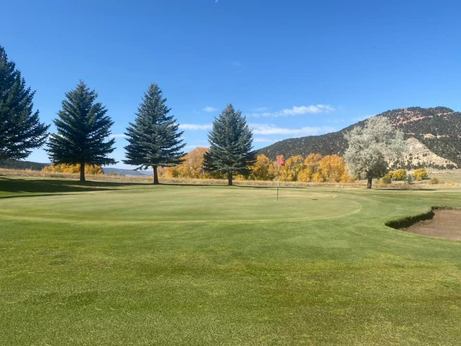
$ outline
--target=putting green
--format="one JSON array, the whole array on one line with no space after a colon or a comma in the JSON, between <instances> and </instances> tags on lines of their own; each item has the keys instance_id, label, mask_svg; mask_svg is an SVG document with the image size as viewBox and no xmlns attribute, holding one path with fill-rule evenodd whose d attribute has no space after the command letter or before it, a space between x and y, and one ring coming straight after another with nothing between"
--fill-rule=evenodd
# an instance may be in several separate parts
<instances>
[{"instance_id":1,"label":"putting green","mask_svg":"<svg viewBox=\"0 0 461 346\"><path fill-rule=\"evenodd\" d=\"M347 196L331 192L318 192L307 190L281 189L278 201L275 189L247 188L224 189L217 187L175 187L160 187L156 189L147 186L143 189L134 189L126 191L104 191L42 196L36 196L32 198L15 198L0 200L0 217L37 221L52 222L137 223L176 222L180 223L199 222L260 222L317 220L343 217L360 211L361 205L358 201L350 200ZM24 213L17 212L24 209Z\"/></svg>"},{"instance_id":2,"label":"putting green","mask_svg":"<svg viewBox=\"0 0 461 346\"><path fill-rule=\"evenodd\" d=\"M233 345L285 344L340 345L418 344L457 345L461 339L459 324L461 313L461 242L434 239L385 227L387 221L425 212L433 205L461 208L461 194L457 191L387 191L317 187L280 190L280 200L276 200L276 189L214 186L160 186L91 182L83 185L69 180L0 179L0 345L150 345L154 344Z\"/></svg>"}]
</instances>

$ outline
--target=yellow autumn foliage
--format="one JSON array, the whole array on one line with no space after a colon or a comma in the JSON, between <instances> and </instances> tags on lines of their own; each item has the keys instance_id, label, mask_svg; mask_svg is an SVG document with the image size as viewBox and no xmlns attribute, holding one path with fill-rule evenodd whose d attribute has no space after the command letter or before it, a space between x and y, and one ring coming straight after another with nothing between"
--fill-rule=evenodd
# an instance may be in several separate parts
<instances>
[{"instance_id":1,"label":"yellow autumn foliage","mask_svg":"<svg viewBox=\"0 0 461 346\"><path fill-rule=\"evenodd\" d=\"M288 158L285 162L284 166L280 167L279 172L279 179L282 181L297 181L299 173L301 172L304 166L304 158L300 155L296 155Z\"/></svg>"},{"instance_id":2,"label":"yellow autumn foliage","mask_svg":"<svg viewBox=\"0 0 461 346\"><path fill-rule=\"evenodd\" d=\"M80 172L80 164L52 164L48 166L47 166L42 169L42 172L47 173L58 173L75 174ZM89 175L100 175L104 174L102 167L98 165L85 165L85 173Z\"/></svg>"},{"instance_id":3,"label":"yellow autumn foliage","mask_svg":"<svg viewBox=\"0 0 461 346\"><path fill-rule=\"evenodd\" d=\"M426 169L422 168L418 169L416 169L413 173L413 177L418 181L424 180L429 178L429 175Z\"/></svg>"},{"instance_id":4,"label":"yellow autumn foliage","mask_svg":"<svg viewBox=\"0 0 461 346\"><path fill-rule=\"evenodd\" d=\"M322 175L318 173L320 160L322 159L322 155L316 153L312 153L307 156L304 161L304 166L302 170L298 176L298 180L304 182L313 182L311 181L319 182L323 181Z\"/></svg>"},{"instance_id":5,"label":"yellow autumn foliage","mask_svg":"<svg viewBox=\"0 0 461 346\"><path fill-rule=\"evenodd\" d=\"M264 180L268 181L273 180L288 181L311 182L319 183L324 182L350 182L354 180L349 176L345 161L340 155L331 155L323 156L317 153L312 153L305 157L298 155L292 156L286 159L283 165L281 165L262 154L257 155L254 163L251 167L251 173L248 178L240 175L234 177L238 180L248 179L257 180ZM195 179L218 178L222 176L209 174L203 170L204 155L208 149L200 147L193 150L183 157L183 162L175 167L168 167L160 169L161 175L165 178L190 178Z\"/></svg>"},{"instance_id":6,"label":"yellow autumn foliage","mask_svg":"<svg viewBox=\"0 0 461 346\"><path fill-rule=\"evenodd\" d=\"M210 176L205 172L203 168L204 156L208 149L203 147L197 147L185 155L181 164L173 167L168 167L161 170L161 175L166 178L195 178L202 179Z\"/></svg>"},{"instance_id":7,"label":"yellow autumn foliage","mask_svg":"<svg viewBox=\"0 0 461 346\"><path fill-rule=\"evenodd\" d=\"M276 177L277 173L277 169L275 163L269 159L266 155L261 154L257 155L255 163L251 167L252 174L251 172L250 178L256 180L272 180Z\"/></svg>"},{"instance_id":8,"label":"yellow autumn foliage","mask_svg":"<svg viewBox=\"0 0 461 346\"><path fill-rule=\"evenodd\" d=\"M407 171L404 169L398 169L396 170L391 171L387 174L392 180L397 181L404 181L407 176Z\"/></svg>"}]
</instances>

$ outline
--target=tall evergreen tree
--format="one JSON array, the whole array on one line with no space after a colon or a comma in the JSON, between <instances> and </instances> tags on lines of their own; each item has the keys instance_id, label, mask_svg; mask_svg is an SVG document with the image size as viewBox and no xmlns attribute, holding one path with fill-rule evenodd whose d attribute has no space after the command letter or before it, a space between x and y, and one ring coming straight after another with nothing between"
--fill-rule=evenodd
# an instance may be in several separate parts
<instances>
[{"instance_id":1,"label":"tall evergreen tree","mask_svg":"<svg viewBox=\"0 0 461 346\"><path fill-rule=\"evenodd\" d=\"M170 110L166 105L166 98L163 97L162 92L156 84L151 84L148 89L138 109L134 123L130 123L126 133L128 144L125 148L127 158L124 163L138 166L138 169L146 169L152 166L153 172L153 184L159 184L158 175L158 167L165 167L177 165L181 162L181 158L184 154L182 151L185 145L182 141L181 137L183 132L179 131L179 126L173 116L169 114Z\"/></svg>"},{"instance_id":2,"label":"tall evergreen tree","mask_svg":"<svg viewBox=\"0 0 461 346\"><path fill-rule=\"evenodd\" d=\"M57 133L51 135L48 145L48 152L53 163L62 164L80 164L80 181L85 181L85 164L100 165L104 165L117 163L114 159L107 157L115 148L113 147L115 142L115 138L107 139L111 134L110 127L114 124L110 117L106 115L107 110L101 103L96 102L97 96L96 92L90 89L81 81L75 89L65 94L66 98L62 103L62 108L54 122L57 129Z\"/></svg>"},{"instance_id":3,"label":"tall evergreen tree","mask_svg":"<svg viewBox=\"0 0 461 346\"><path fill-rule=\"evenodd\" d=\"M210 149L205 155L204 160L204 166L205 170L218 173L225 174L228 180L228 185L233 185L233 174L249 174L250 170L250 166L254 163L254 154L252 151L252 133L246 122L245 118L239 111L235 111L232 105L228 105L224 111L215 119L212 130L209 135Z\"/></svg>"},{"instance_id":4,"label":"tall evergreen tree","mask_svg":"<svg viewBox=\"0 0 461 346\"><path fill-rule=\"evenodd\" d=\"M25 82L20 73L16 68L14 62L9 61L4 48L0 46L0 160L11 159L22 159L27 157L33 149L41 146L46 140L48 126L39 122L39 115L38 111L33 111L33 99L34 93L31 89L26 87Z\"/></svg>"}]
</instances>

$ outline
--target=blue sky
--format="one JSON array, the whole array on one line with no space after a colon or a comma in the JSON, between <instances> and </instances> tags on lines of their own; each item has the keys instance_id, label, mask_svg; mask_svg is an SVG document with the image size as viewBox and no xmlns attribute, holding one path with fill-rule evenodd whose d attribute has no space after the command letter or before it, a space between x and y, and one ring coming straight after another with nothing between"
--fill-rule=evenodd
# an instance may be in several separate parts
<instances>
[{"instance_id":1,"label":"blue sky","mask_svg":"<svg viewBox=\"0 0 461 346\"><path fill-rule=\"evenodd\" d=\"M23 74L28 85L36 91L35 104L44 122L51 123L59 109L65 93L82 80L98 92L100 101L104 103L115 121L113 132L117 138L116 159L120 161L124 158L122 135L128 123L134 119L136 109L147 86L154 81L161 87L173 112L185 131L186 149L207 145L207 132L214 117L230 102L244 113L255 131L255 147L262 147L280 139L328 132L341 128L367 116L397 107L442 105L461 110L461 28L459 24L460 2L411 0L361 1L320 0L316 1L237 0L91 1L16 1L2 1L0 17L0 43ZM29 159L46 163L48 159L43 150L36 150Z\"/></svg>"}]
</instances>

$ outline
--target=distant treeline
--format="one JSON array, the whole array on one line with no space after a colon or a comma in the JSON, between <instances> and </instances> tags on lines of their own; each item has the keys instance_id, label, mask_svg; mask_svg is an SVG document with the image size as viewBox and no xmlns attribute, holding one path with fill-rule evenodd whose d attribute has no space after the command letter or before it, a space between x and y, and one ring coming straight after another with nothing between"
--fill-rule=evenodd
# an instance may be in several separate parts
<instances>
[{"instance_id":1,"label":"distant treeline","mask_svg":"<svg viewBox=\"0 0 461 346\"><path fill-rule=\"evenodd\" d=\"M10 160L6 159L8 160L0 160L0 168L12 169L27 170L31 170L40 171L45 167L49 164L47 164L28 161Z\"/></svg>"},{"instance_id":2,"label":"distant treeline","mask_svg":"<svg viewBox=\"0 0 461 346\"><path fill-rule=\"evenodd\" d=\"M236 179L264 180L272 180L310 182L349 182L353 180L348 173L346 164L343 158L337 155L328 155L324 156L314 153L305 157L298 155L287 158L282 165L262 154L258 155L253 165L250 166L250 173L246 175L237 175ZM208 150L207 148L196 148L184 156L182 163L176 166L161 169L160 173L163 178L196 178L200 179L215 178L223 178L219 174L207 172L203 167L204 157Z\"/></svg>"}]
</instances>

